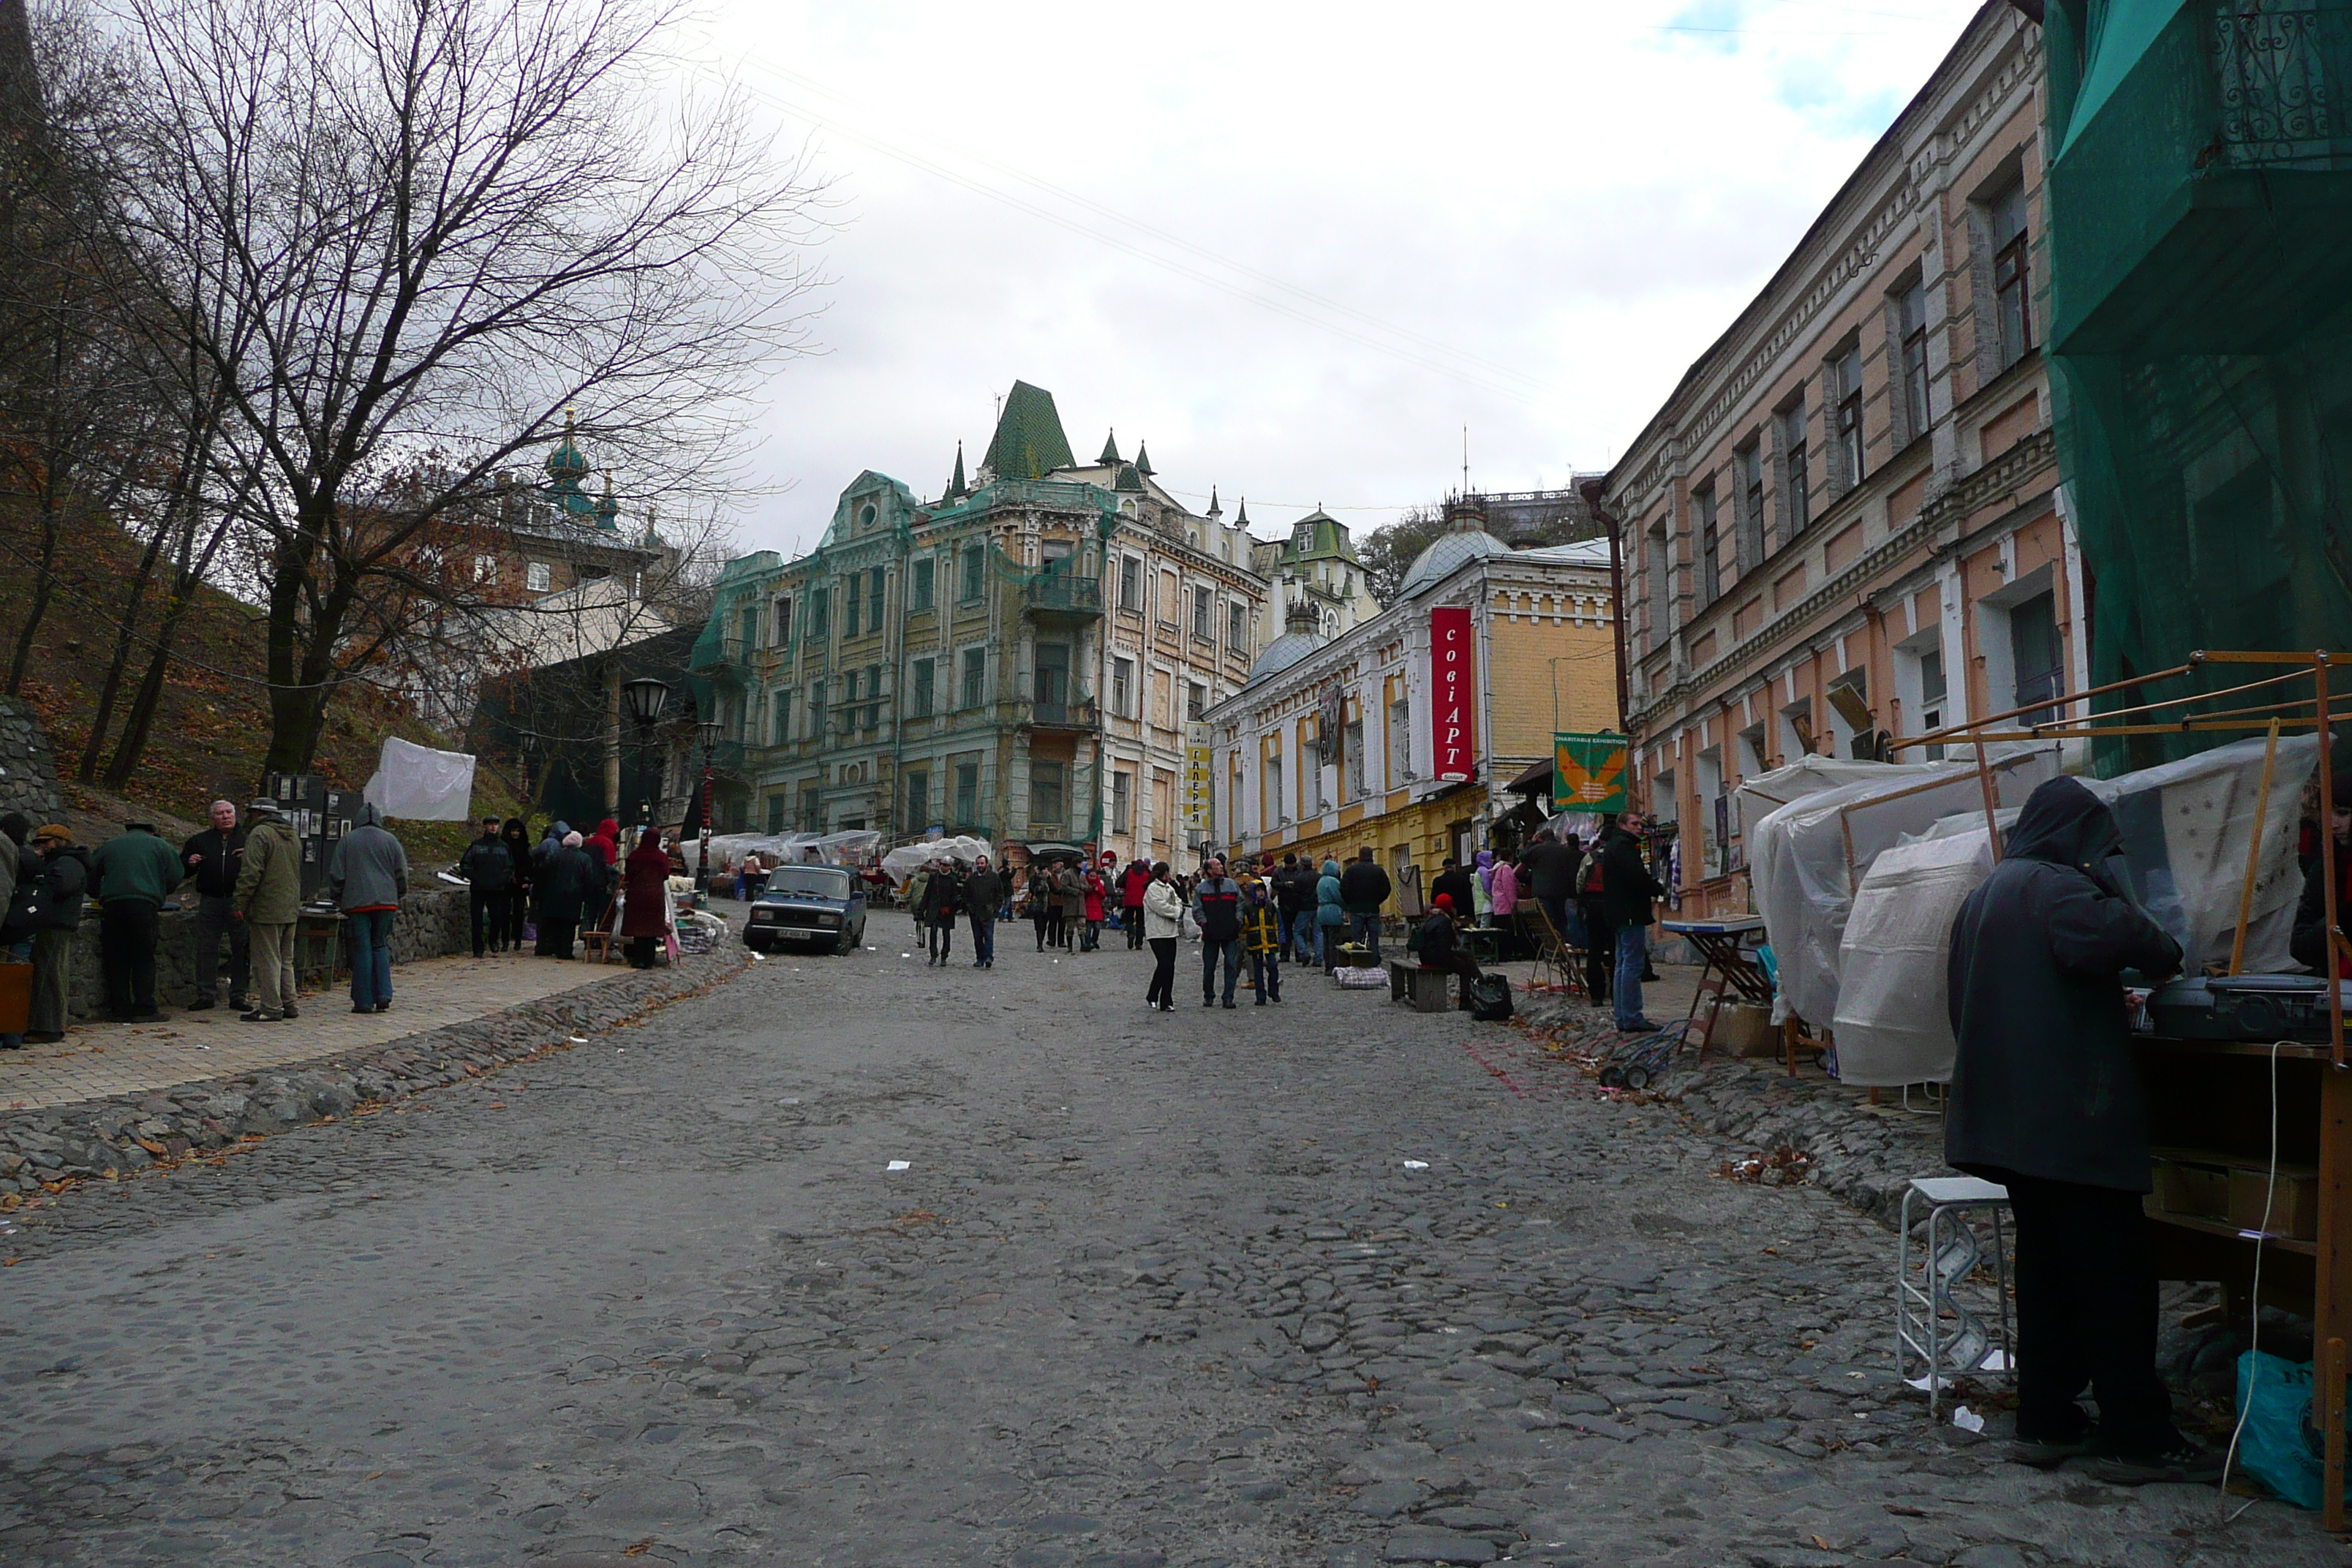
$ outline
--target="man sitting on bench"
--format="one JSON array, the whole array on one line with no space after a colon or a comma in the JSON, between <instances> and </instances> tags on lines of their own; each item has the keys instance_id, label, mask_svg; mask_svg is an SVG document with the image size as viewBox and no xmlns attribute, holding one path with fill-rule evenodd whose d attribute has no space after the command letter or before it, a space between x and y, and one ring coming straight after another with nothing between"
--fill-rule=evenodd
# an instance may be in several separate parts
<instances>
[{"instance_id":1,"label":"man sitting on bench","mask_svg":"<svg viewBox=\"0 0 2352 1568\"><path fill-rule=\"evenodd\" d=\"M1454 901L1450 894L1441 893L1436 896L1431 914L1425 919L1418 932L1418 958L1423 968L1448 970L1461 976L1459 1008L1467 1012L1472 1006L1472 985L1483 973L1473 956L1456 945Z\"/></svg>"}]
</instances>

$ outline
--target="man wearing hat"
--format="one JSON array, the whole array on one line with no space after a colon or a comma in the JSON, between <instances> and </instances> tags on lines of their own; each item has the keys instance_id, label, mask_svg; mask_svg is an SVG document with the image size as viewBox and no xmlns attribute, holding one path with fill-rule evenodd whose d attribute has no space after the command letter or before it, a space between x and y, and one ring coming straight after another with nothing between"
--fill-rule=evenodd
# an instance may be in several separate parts
<instances>
[{"instance_id":1,"label":"man wearing hat","mask_svg":"<svg viewBox=\"0 0 2352 1568\"><path fill-rule=\"evenodd\" d=\"M91 861L96 893L102 906L101 947L110 1014L116 1022L161 1022L155 998L155 961L161 906L185 877L179 857L157 836L152 824L132 822L98 849Z\"/></svg>"},{"instance_id":2,"label":"man wearing hat","mask_svg":"<svg viewBox=\"0 0 2352 1568\"><path fill-rule=\"evenodd\" d=\"M43 881L43 896L33 933L33 993L25 1039L29 1043L54 1043L63 1038L68 1015L70 959L89 883L89 852L73 843L70 829L52 823L33 834L27 864L20 868L20 877L39 876Z\"/></svg>"},{"instance_id":3,"label":"man wearing hat","mask_svg":"<svg viewBox=\"0 0 2352 1568\"><path fill-rule=\"evenodd\" d=\"M254 1006L239 1017L248 1022L271 1022L298 1017L293 956L300 899L300 847L276 801L261 797L247 806L247 834L243 862L232 895L232 913L248 928Z\"/></svg>"}]
</instances>

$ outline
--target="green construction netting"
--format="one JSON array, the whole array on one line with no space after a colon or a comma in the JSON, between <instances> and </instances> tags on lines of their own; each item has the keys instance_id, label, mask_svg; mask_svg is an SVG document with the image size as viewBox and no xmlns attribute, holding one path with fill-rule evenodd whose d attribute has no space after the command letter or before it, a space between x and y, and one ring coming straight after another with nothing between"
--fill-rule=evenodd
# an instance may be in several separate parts
<instances>
[{"instance_id":1,"label":"green construction netting","mask_svg":"<svg viewBox=\"0 0 2352 1568\"><path fill-rule=\"evenodd\" d=\"M2046 11L2052 144L2060 148L2044 184L2052 373L2061 459L2087 572L2094 685L2181 664L2192 650L2352 648L2352 0L2057 0ZM2236 737L2208 731L2103 741L2097 765L2107 773L2182 755ZM2100 700L2102 709L2251 679L2243 666L2208 668L2180 684Z\"/></svg>"}]
</instances>

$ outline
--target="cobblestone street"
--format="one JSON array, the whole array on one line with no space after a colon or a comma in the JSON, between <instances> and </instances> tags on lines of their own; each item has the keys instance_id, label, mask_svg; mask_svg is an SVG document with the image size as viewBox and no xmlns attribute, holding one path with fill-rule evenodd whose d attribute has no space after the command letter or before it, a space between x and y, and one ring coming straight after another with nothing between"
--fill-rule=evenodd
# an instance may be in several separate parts
<instances>
[{"instance_id":1,"label":"cobblestone street","mask_svg":"<svg viewBox=\"0 0 2352 1568\"><path fill-rule=\"evenodd\" d=\"M876 916L870 950L840 959L782 958L571 1050L145 1178L74 1188L1 1240L0 1560L37 1564L1014 1564L1024 1568L1417 1562L1820 1565L1895 1560L1969 1567L2341 1563L2309 1515L2183 1487L2129 1490L2000 1464L1996 1438L1934 1426L1889 1364L1892 1235L1824 1190L1723 1180L1729 1148L1664 1105L1609 1099L1519 1031L1412 1012L1294 971L1280 1007L1202 1010L1186 968L1172 1016L1143 1010L1148 960L1119 948L1053 961L1008 927L995 971L925 968L897 916Z\"/></svg>"}]
</instances>

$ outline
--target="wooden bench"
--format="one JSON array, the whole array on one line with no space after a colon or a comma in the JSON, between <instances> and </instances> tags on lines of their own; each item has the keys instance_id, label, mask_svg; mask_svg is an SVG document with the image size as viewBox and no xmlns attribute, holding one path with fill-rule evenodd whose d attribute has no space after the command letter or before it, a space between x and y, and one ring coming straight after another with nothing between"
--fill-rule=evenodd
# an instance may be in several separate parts
<instances>
[{"instance_id":1,"label":"wooden bench","mask_svg":"<svg viewBox=\"0 0 2352 1568\"><path fill-rule=\"evenodd\" d=\"M1442 1013L1448 1007L1448 984L1454 977L1453 971L1426 966L1408 960L1390 958L1384 961L1389 973L1392 1002L1409 1000L1416 1012Z\"/></svg>"}]
</instances>

